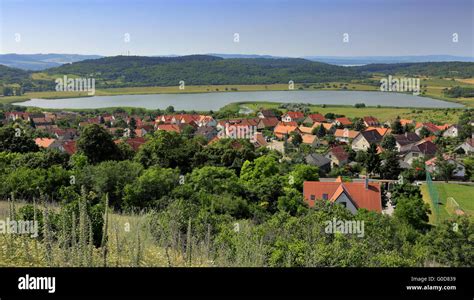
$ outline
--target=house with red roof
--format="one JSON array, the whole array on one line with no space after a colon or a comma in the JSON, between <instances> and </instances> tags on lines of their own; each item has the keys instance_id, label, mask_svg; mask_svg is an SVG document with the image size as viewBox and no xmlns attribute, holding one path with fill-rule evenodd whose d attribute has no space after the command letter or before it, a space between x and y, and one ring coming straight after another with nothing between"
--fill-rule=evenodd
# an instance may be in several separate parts
<instances>
[{"instance_id":1,"label":"house with red roof","mask_svg":"<svg viewBox=\"0 0 474 300\"><path fill-rule=\"evenodd\" d=\"M421 132L422 128L426 128L432 135L435 135L441 132L441 129L436 125L430 122L426 122L428 123L418 123L416 126L415 133L420 136L421 136Z\"/></svg>"},{"instance_id":2,"label":"house with red roof","mask_svg":"<svg viewBox=\"0 0 474 300\"><path fill-rule=\"evenodd\" d=\"M284 122L291 122L293 121L298 122L302 122L305 118L304 114L303 112L295 111L288 111L288 112L284 114L281 116L281 120Z\"/></svg>"},{"instance_id":3,"label":"house with red roof","mask_svg":"<svg viewBox=\"0 0 474 300\"><path fill-rule=\"evenodd\" d=\"M305 123L312 124L316 122L320 122L321 123L326 122L326 118L321 114L317 113L313 114L309 114L304 120L303 123Z\"/></svg>"},{"instance_id":4,"label":"house with red roof","mask_svg":"<svg viewBox=\"0 0 474 300\"><path fill-rule=\"evenodd\" d=\"M363 122L366 127L379 127L380 125L380 123L378 119L372 116L366 116L362 118Z\"/></svg>"},{"instance_id":5,"label":"house with red roof","mask_svg":"<svg viewBox=\"0 0 474 300\"><path fill-rule=\"evenodd\" d=\"M328 201L332 203L342 205L354 214L356 214L358 209L366 209L370 211L378 212L382 212L382 206L381 187L379 182L370 182L367 178L362 182L343 182L340 176L333 182L305 181L303 184L303 195L306 202L310 207L314 206L316 201Z\"/></svg>"},{"instance_id":6,"label":"house with red roof","mask_svg":"<svg viewBox=\"0 0 474 300\"><path fill-rule=\"evenodd\" d=\"M267 117L265 118L261 118L257 125L257 129L260 130L264 130L264 129L268 130L272 130L276 127L279 122L278 118L274 117Z\"/></svg>"},{"instance_id":7,"label":"house with red roof","mask_svg":"<svg viewBox=\"0 0 474 300\"><path fill-rule=\"evenodd\" d=\"M339 117L341 118L336 118L333 123L337 126L341 126L341 125L345 127L350 126L353 124L351 120L349 118L345 117Z\"/></svg>"},{"instance_id":8,"label":"house with red roof","mask_svg":"<svg viewBox=\"0 0 474 300\"><path fill-rule=\"evenodd\" d=\"M288 125L282 122L281 122L275 127L274 132L275 136L280 139L288 138L290 134L290 133L295 132L301 133L297 125Z\"/></svg>"},{"instance_id":9,"label":"house with red roof","mask_svg":"<svg viewBox=\"0 0 474 300\"><path fill-rule=\"evenodd\" d=\"M331 148L325 156L327 158L331 160L331 167L340 166L342 166L348 163L349 163L349 153L341 146L338 146Z\"/></svg>"},{"instance_id":10,"label":"house with red roof","mask_svg":"<svg viewBox=\"0 0 474 300\"><path fill-rule=\"evenodd\" d=\"M353 139L359 134L359 131L350 130L346 128L342 129L336 129L335 133L334 131L334 136L337 141L348 143Z\"/></svg>"}]
</instances>

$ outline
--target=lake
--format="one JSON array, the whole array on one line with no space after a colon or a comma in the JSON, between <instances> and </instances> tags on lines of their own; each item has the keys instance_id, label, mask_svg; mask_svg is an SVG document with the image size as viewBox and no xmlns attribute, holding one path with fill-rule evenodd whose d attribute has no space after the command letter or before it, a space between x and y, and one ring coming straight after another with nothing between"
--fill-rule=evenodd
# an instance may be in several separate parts
<instances>
[{"instance_id":1,"label":"lake","mask_svg":"<svg viewBox=\"0 0 474 300\"><path fill-rule=\"evenodd\" d=\"M69 109L85 109L111 107L140 107L150 109L163 109L171 105L177 110L215 111L228 104L235 102L251 102L262 101L288 103L299 103L341 105L353 105L357 103L363 103L367 106L417 107L424 108L458 108L464 106L460 104L406 94L387 92L345 91L258 91L254 92L221 92L205 93L171 94L128 95L108 96L100 96L77 98L55 99L34 99L14 104L25 106L34 106L44 108Z\"/></svg>"}]
</instances>

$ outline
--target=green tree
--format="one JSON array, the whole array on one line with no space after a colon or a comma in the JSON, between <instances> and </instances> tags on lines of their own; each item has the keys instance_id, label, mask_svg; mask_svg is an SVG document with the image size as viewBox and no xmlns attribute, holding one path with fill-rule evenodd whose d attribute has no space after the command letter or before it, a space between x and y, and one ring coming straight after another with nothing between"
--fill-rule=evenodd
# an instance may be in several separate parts
<instances>
[{"instance_id":1,"label":"green tree","mask_svg":"<svg viewBox=\"0 0 474 300\"><path fill-rule=\"evenodd\" d=\"M303 185L304 181L319 181L319 167L303 164L298 164L293 167L293 170L289 173L288 180L289 186L293 187L302 193L303 190Z\"/></svg>"},{"instance_id":2,"label":"green tree","mask_svg":"<svg viewBox=\"0 0 474 300\"><path fill-rule=\"evenodd\" d=\"M383 139L381 143L381 146L383 149L392 151L396 149L396 141L395 137L391 134L387 134Z\"/></svg>"},{"instance_id":3,"label":"green tree","mask_svg":"<svg viewBox=\"0 0 474 300\"><path fill-rule=\"evenodd\" d=\"M140 177L136 178L134 182L125 186L123 201L123 207L128 209L149 208L163 209L168 203L162 198L170 194L173 189L179 184L179 172L174 169L157 167L155 166L144 171Z\"/></svg>"},{"instance_id":4,"label":"green tree","mask_svg":"<svg viewBox=\"0 0 474 300\"><path fill-rule=\"evenodd\" d=\"M384 158L383 165L381 165L380 170L380 174L383 179L397 179L401 171L400 165L399 162L398 153L394 151L385 151L384 154Z\"/></svg>"},{"instance_id":5,"label":"green tree","mask_svg":"<svg viewBox=\"0 0 474 300\"><path fill-rule=\"evenodd\" d=\"M424 231L428 229L429 225L428 223L429 219L428 215L430 214L429 205L423 201L421 197L412 197L408 198L402 198L398 199L396 208L394 214L395 218L410 225L417 230Z\"/></svg>"},{"instance_id":6,"label":"green tree","mask_svg":"<svg viewBox=\"0 0 474 300\"><path fill-rule=\"evenodd\" d=\"M19 152L19 153L34 152L39 150L38 146L37 146L32 138L28 135L27 135L25 131L20 128L14 128L10 126L5 127L0 127L0 151Z\"/></svg>"},{"instance_id":7,"label":"green tree","mask_svg":"<svg viewBox=\"0 0 474 300\"><path fill-rule=\"evenodd\" d=\"M116 160L120 158L119 151L117 145L113 142L112 138L106 130L100 126L96 124L92 124L85 127L77 143L78 151L86 155L90 163L95 164L103 161L110 160Z\"/></svg>"},{"instance_id":8,"label":"green tree","mask_svg":"<svg viewBox=\"0 0 474 300\"><path fill-rule=\"evenodd\" d=\"M367 155L365 163L365 166L368 174L372 174L372 175L376 173L380 170L380 158L377 152L377 148L376 144L372 143L368 149L367 151Z\"/></svg>"},{"instance_id":9,"label":"green tree","mask_svg":"<svg viewBox=\"0 0 474 300\"><path fill-rule=\"evenodd\" d=\"M400 121L400 117L397 116L397 117L394 122L393 122L391 126L393 135L394 134L400 134L404 133L404 129Z\"/></svg>"}]
</instances>

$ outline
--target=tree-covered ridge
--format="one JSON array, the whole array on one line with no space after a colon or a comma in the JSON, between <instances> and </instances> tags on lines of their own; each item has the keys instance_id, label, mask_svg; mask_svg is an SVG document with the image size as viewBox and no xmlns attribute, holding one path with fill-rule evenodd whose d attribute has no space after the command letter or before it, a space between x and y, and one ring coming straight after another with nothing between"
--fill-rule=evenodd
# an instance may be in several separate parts
<instances>
[{"instance_id":1,"label":"tree-covered ridge","mask_svg":"<svg viewBox=\"0 0 474 300\"><path fill-rule=\"evenodd\" d=\"M182 80L188 85L225 84L264 84L287 83L291 80L300 83L323 82L363 78L358 72L347 68L300 59L287 58L283 59L265 59L261 58L249 59L224 59L212 56L199 55L177 57L155 57L121 56L92 60L88 60L47 70L48 74L71 74L83 76L92 76L96 78L96 85L106 87L141 86L175 86Z\"/></svg>"},{"instance_id":2,"label":"tree-covered ridge","mask_svg":"<svg viewBox=\"0 0 474 300\"><path fill-rule=\"evenodd\" d=\"M368 73L400 74L412 75L436 76L469 78L474 76L474 63L470 62L425 62L421 63L408 63L386 64L370 64L351 68L361 72Z\"/></svg>"}]
</instances>

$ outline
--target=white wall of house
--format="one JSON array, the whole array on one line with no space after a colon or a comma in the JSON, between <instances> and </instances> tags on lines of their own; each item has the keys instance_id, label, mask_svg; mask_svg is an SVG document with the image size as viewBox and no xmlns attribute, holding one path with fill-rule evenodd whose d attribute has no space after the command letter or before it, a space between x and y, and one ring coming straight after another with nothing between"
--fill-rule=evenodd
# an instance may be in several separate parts
<instances>
[{"instance_id":1,"label":"white wall of house","mask_svg":"<svg viewBox=\"0 0 474 300\"><path fill-rule=\"evenodd\" d=\"M351 146L353 150L358 151L366 151L370 146L370 145L364 137L360 134L353 139Z\"/></svg>"},{"instance_id":2,"label":"white wall of house","mask_svg":"<svg viewBox=\"0 0 474 300\"><path fill-rule=\"evenodd\" d=\"M334 202L339 204L343 204L351 213L355 214L357 213L357 209L353 203L345 193L342 193Z\"/></svg>"},{"instance_id":3,"label":"white wall of house","mask_svg":"<svg viewBox=\"0 0 474 300\"><path fill-rule=\"evenodd\" d=\"M458 128L453 126L450 127L444 131L443 136L444 137L457 137L458 135Z\"/></svg>"}]
</instances>

